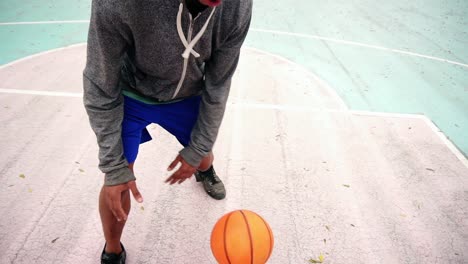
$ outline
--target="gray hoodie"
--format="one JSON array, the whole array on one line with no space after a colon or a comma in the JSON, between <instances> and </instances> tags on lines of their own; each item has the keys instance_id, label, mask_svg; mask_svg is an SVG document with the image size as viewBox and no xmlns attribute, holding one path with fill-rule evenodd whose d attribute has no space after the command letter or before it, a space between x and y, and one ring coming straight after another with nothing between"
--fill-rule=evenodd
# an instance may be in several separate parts
<instances>
[{"instance_id":1,"label":"gray hoodie","mask_svg":"<svg viewBox=\"0 0 468 264\"><path fill-rule=\"evenodd\" d=\"M192 131L190 144L180 151L181 156L192 166L198 166L201 161L213 148L224 113L229 92L232 76L237 66L241 46L247 34L250 23L252 10L252 0L224 0L217 8L208 8L193 19L182 0L93 0L88 39L87 61L83 76L84 86L84 104L88 114L91 126L97 137L99 148L99 167L105 174L105 185L118 185L135 179L124 157L121 135L121 125L123 118L123 91L139 96L156 103L166 103L201 94L200 114Z\"/></svg>"}]
</instances>

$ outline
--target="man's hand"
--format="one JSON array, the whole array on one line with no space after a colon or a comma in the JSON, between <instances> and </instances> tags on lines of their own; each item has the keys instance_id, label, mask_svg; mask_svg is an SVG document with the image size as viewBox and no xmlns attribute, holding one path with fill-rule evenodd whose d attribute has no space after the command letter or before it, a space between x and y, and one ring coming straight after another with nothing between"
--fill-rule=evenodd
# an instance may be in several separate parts
<instances>
[{"instance_id":1,"label":"man's hand","mask_svg":"<svg viewBox=\"0 0 468 264\"><path fill-rule=\"evenodd\" d=\"M109 208L112 212L114 216L119 222L123 220L126 221L127 219L127 215L123 209L121 201L122 197L122 193L125 191L130 190L133 196L138 203L143 203L143 198L138 189L136 185L135 181L131 181L120 185L112 186L105 186L103 187L106 202Z\"/></svg>"},{"instance_id":2,"label":"man's hand","mask_svg":"<svg viewBox=\"0 0 468 264\"><path fill-rule=\"evenodd\" d=\"M194 174L197 168L192 166L185 161L179 154L172 163L168 166L168 171L172 171L180 162L181 166L164 182L172 184L177 183L181 184L183 182Z\"/></svg>"}]
</instances>

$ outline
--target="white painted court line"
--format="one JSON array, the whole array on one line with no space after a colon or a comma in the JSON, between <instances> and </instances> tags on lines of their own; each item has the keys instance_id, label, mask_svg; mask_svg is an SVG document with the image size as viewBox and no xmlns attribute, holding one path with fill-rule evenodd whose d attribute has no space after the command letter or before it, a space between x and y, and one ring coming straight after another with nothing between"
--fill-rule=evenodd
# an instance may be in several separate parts
<instances>
[{"instance_id":1,"label":"white painted court line","mask_svg":"<svg viewBox=\"0 0 468 264\"><path fill-rule=\"evenodd\" d=\"M307 106L287 105L281 105L271 104L259 103L241 102L237 101L235 102L230 102L228 106L228 107L237 108L253 109L264 110L276 110L285 111L308 112L347 112L347 109L341 110L330 109L316 108Z\"/></svg>"},{"instance_id":2,"label":"white painted court line","mask_svg":"<svg viewBox=\"0 0 468 264\"><path fill-rule=\"evenodd\" d=\"M427 117L426 116L422 116L422 118L426 123L433 131L445 144L460 161L468 168L468 160L464 155L447 137L435 124L434 122Z\"/></svg>"},{"instance_id":3,"label":"white painted court line","mask_svg":"<svg viewBox=\"0 0 468 264\"><path fill-rule=\"evenodd\" d=\"M301 111L324 112L329 112L346 113L356 115L360 115L384 117L405 118L414 118L423 119L438 136L457 158L468 168L468 161L462 153L437 127L430 119L423 115L408 114L388 113L364 111L358 111L350 110L336 92L336 91L322 80L300 65L280 56L254 48L246 47L246 49L250 49L276 58L299 67L309 76L329 89L343 105L343 110L320 109L306 106L283 105L248 103L232 103L227 107L246 107L260 109L271 109L287 111ZM0 93L31 95L53 96L66 97L82 98L82 93L73 93L53 91L39 91L15 89L0 89ZM20 62L53 52L85 45L87 43L81 43L65 47L51 50L32 55L12 62L8 64L0 66L0 70Z\"/></svg>"},{"instance_id":4,"label":"white painted court line","mask_svg":"<svg viewBox=\"0 0 468 264\"><path fill-rule=\"evenodd\" d=\"M0 26L9 25L31 25L50 24L78 24L82 23L85 24L89 23L89 20L60 20L56 21L36 21L16 22L6 22L0 23Z\"/></svg>"},{"instance_id":5,"label":"white painted court line","mask_svg":"<svg viewBox=\"0 0 468 264\"><path fill-rule=\"evenodd\" d=\"M346 110L326 109L310 107L306 106L284 105L280 105L257 103L231 103L228 107L234 107L250 109L263 109L267 110L290 111L328 113L334 113L349 114L357 116L385 117L389 118L410 119L418 119L424 121L429 127L440 139L465 167L468 168L468 159L464 155L447 137L428 117L422 114L406 114L394 113L378 112L364 111Z\"/></svg>"},{"instance_id":6,"label":"white painted court line","mask_svg":"<svg viewBox=\"0 0 468 264\"><path fill-rule=\"evenodd\" d=\"M446 63L463 67L468 68L468 64L428 55L426 55L414 52L390 48L353 41L337 39L323 36L300 33L296 33L283 31L264 29L254 28L250 28L250 31L257 32L273 34L291 36L316 40L319 40L331 42L344 45L361 47L378 50L395 53L411 56L423 58L427 59ZM52 24L72 24L89 23L89 20L62 20L58 21L34 21L12 22L6 22L0 23L0 26L13 25L29 25Z\"/></svg>"},{"instance_id":7,"label":"white painted court line","mask_svg":"<svg viewBox=\"0 0 468 264\"><path fill-rule=\"evenodd\" d=\"M437 126L433 121L426 116L422 114L409 114L389 113L379 112L361 111L357 111L351 110L349 112L355 115L365 116L380 117L401 118L406 119L410 118L419 119L425 122L429 127L440 139L463 164L468 168L468 160L461 151L461 150L456 147L447 137Z\"/></svg>"},{"instance_id":8,"label":"white painted court line","mask_svg":"<svg viewBox=\"0 0 468 264\"><path fill-rule=\"evenodd\" d=\"M401 118L416 118L420 119L426 117L422 114L406 114L398 113L378 112L367 111L357 110L350 110L349 112L353 114L353 115L368 116L382 117Z\"/></svg>"},{"instance_id":9,"label":"white painted court line","mask_svg":"<svg viewBox=\"0 0 468 264\"><path fill-rule=\"evenodd\" d=\"M332 87L322 79L318 77L310 71L303 66L285 58L281 56L265 51L251 47L246 47L242 49L246 49L254 51L269 56L270 56L287 63L295 66L303 71L303 73L311 78L322 86L326 88L339 104L342 109L349 109L345 102L343 100L338 94L335 89L331 88Z\"/></svg>"},{"instance_id":10,"label":"white painted court line","mask_svg":"<svg viewBox=\"0 0 468 264\"><path fill-rule=\"evenodd\" d=\"M65 92L51 91L46 91L30 90L10 89L1 89L0 87L0 93L7 94L12 94L33 95L49 96L62 97L75 97L82 98L84 94L80 93Z\"/></svg>"},{"instance_id":11,"label":"white painted court line","mask_svg":"<svg viewBox=\"0 0 468 264\"><path fill-rule=\"evenodd\" d=\"M408 51L389 48L381 46L367 44L353 41L343 40L326 37L315 35L306 34L300 33L295 33L282 31L251 28L250 31L267 33L281 35L291 36L316 40L321 40L345 45L362 47L372 49L401 54L411 56L423 58L427 59L446 63L456 65L463 67L468 68L468 64L441 58Z\"/></svg>"},{"instance_id":12,"label":"white painted court line","mask_svg":"<svg viewBox=\"0 0 468 264\"><path fill-rule=\"evenodd\" d=\"M334 113L350 114L358 116L388 117L391 118L414 119L427 119L424 115L420 114L408 114L392 113L380 112L362 111L358 111L346 109L337 109L319 108L311 106L303 105L272 104L249 102L242 102L234 101L229 104L229 107L238 108L257 109L288 111L315 112ZM235 100L237 98L230 98Z\"/></svg>"},{"instance_id":13,"label":"white painted court line","mask_svg":"<svg viewBox=\"0 0 468 264\"><path fill-rule=\"evenodd\" d=\"M334 89L329 86L326 82L319 78L314 74L304 67L296 63L278 55L261 50L255 48L249 47L243 47L242 49L252 50L253 51L273 57L277 59L285 62L301 69L304 73L322 86L326 88L339 104L342 109L348 109L348 107L343 100L337 93ZM47 54L77 47L86 45L86 43L80 43L64 47L50 50L27 56L4 65L0 65L0 70L21 62L41 56ZM2 93L6 93L9 91L8 89Z\"/></svg>"},{"instance_id":14,"label":"white painted court line","mask_svg":"<svg viewBox=\"0 0 468 264\"><path fill-rule=\"evenodd\" d=\"M317 108L307 106L285 105L257 103L235 102L228 103L228 108L237 108L267 110L290 111L308 112L329 113L333 113L350 114L360 116L388 117L393 118L416 119L422 119L429 127L441 140L466 168L468 168L468 160L462 153L445 135L429 118L423 115L415 114L404 114L380 112L360 111L356 111L345 109L339 110L335 109ZM51 91L38 91L30 90L8 89L0 89L0 93L12 94L31 95L53 96L62 97L82 98L83 94L81 93L75 93Z\"/></svg>"},{"instance_id":15,"label":"white painted court line","mask_svg":"<svg viewBox=\"0 0 468 264\"><path fill-rule=\"evenodd\" d=\"M77 43L79 44L75 44L64 47L53 49L41 52L31 55L27 56L17 60L11 62L6 64L0 65L0 70L22 62L31 59L47 54L52 53L59 51L73 48L86 45L86 43Z\"/></svg>"}]
</instances>

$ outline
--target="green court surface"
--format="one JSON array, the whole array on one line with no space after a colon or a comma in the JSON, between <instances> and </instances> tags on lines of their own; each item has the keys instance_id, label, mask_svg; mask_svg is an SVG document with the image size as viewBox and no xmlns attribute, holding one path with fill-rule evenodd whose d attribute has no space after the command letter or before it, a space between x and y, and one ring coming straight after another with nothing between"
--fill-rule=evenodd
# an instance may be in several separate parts
<instances>
[{"instance_id":1,"label":"green court surface","mask_svg":"<svg viewBox=\"0 0 468 264\"><path fill-rule=\"evenodd\" d=\"M420 1L381 1L361 0L317 1L303 0L299 1L255 0L252 28L245 45L283 56L303 66L331 85L351 109L378 112L423 114L429 117L464 154L468 153L468 86L468 10L468 1L444 1L438 0ZM0 64L5 64L36 53L77 43L85 42L89 16L90 1L21 1L5 0L0 3Z\"/></svg>"}]
</instances>

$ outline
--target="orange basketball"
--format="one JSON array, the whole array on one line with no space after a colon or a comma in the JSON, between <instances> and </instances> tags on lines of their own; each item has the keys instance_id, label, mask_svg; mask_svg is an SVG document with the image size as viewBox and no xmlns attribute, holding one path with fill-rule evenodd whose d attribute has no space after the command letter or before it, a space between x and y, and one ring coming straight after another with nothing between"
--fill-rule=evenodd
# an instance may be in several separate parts
<instances>
[{"instance_id":1,"label":"orange basketball","mask_svg":"<svg viewBox=\"0 0 468 264\"><path fill-rule=\"evenodd\" d=\"M256 213L246 210L237 210L224 215L216 224L213 229L211 237L211 248L214 256L219 264L265 264L271 255L274 243L273 234L267 222Z\"/></svg>"}]
</instances>

